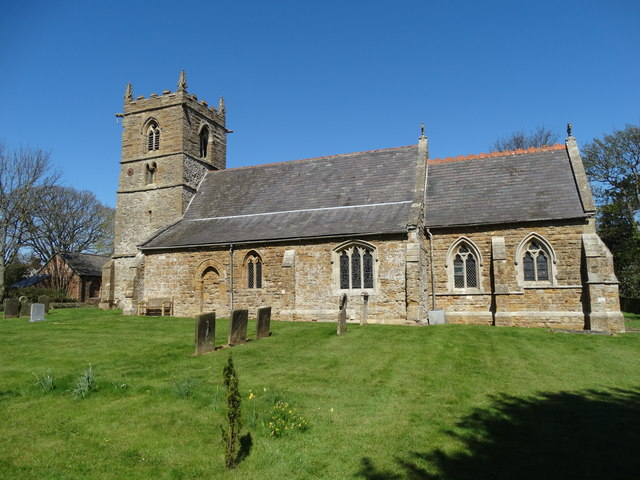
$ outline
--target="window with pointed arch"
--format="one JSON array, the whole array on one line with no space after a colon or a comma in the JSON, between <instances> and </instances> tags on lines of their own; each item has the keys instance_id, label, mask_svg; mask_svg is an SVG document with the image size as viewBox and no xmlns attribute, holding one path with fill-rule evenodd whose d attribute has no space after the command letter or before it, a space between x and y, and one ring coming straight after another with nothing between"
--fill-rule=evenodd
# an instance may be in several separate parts
<instances>
[{"instance_id":1,"label":"window with pointed arch","mask_svg":"<svg viewBox=\"0 0 640 480\"><path fill-rule=\"evenodd\" d=\"M207 156L207 152L209 140L209 131L207 127L206 126L202 128L202 129L199 136L200 142L200 157L202 158L206 158Z\"/></svg>"},{"instance_id":2,"label":"window with pointed arch","mask_svg":"<svg viewBox=\"0 0 640 480\"><path fill-rule=\"evenodd\" d=\"M469 292L479 292L481 289L481 268L482 262L478 251L475 245L465 239L461 239L454 243L448 252L446 268L449 276L449 288L454 291Z\"/></svg>"},{"instance_id":3,"label":"window with pointed arch","mask_svg":"<svg viewBox=\"0 0 640 480\"><path fill-rule=\"evenodd\" d=\"M354 290L371 289L375 288L375 274L376 252L374 246L361 242L342 246L334 252L337 257L338 272L338 285L340 290Z\"/></svg>"},{"instance_id":4,"label":"window with pointed arch","mask_svg":"<svg viewBox=\"0 0 640 480\"><path fill-rule=\"evenodd\" d=\"M554 282L554 273L555 256L551 247L544 239L536 235L531 235L521 243L518 249L518 258L520 266L518 270L518 276L520 281L526 284L538 283L545 284L550 284Z\"/></svg>"},{"instance_id":5,"label":"window with pointed arch","mask_svg":"<svg viewBox=\"0 0 640 480\"><path fill-rule=\"evenodd\" d=\"M252 289L258 289L262 288L263 272L263 265L261 257L255 252L250 252L247 256L245 262L246 271L247 277L247 288Z\"/></svg>"},{"instance_id":6,"label":"window with pointed arch","mask_svg":"<svg viewBox=\"0 0 640 480\"><path fill-rule=\"evenodd\" d=\"M160 143L160 130L157 122L153 121L148 124L147 130L147 150L150 151L158 150Z\"/></svg>"}]
</instances>

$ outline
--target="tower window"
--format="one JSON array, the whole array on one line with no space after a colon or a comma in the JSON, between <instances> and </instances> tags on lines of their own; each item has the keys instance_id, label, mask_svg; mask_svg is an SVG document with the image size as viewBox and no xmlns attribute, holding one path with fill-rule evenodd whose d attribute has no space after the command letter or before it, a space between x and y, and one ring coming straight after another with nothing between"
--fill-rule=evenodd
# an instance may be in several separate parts
<instances>
[{"instance_id":1,"label":"tower window","mask_svg":"<svg viewBox=\"0 0 640 480\"><path fill-rule=\"evenodd\" d=\"M206 158L207 156L207 151L209 140L209 132L207 127L204 127L201 132L200 135L200 157L202 158Z\"/></svg>"},{"instance_id":2,"label":"tower window","mask_svg":"<svg viewBox=\"0 0 640 480\"><path fill-rule=\"evenodd\" d=\"M147 132L147 150L150 151L158 150L160 143L160 130L158 124L155 122L150 122Z\"/></svg>"}]
</instances>

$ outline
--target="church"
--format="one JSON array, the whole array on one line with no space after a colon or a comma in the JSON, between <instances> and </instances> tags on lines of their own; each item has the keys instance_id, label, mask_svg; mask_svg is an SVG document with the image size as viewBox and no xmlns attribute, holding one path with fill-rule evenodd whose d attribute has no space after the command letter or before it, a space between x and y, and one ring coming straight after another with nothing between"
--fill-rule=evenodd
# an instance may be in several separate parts
<instances>
[{"instance_id":1,"label":"church","mask_svg":"<svg viewBox=\"0 0 640 480\"><path fill-rule=\"evenodd\" d=\"M151 298L171 298L176 316L190 316L214 310L218 317L227 317L232 309L247 308L252 316L260 306L271 306L275 321L336 321L341 296L348 295L348 320L361 323L420 325L446 323L557 328L619 332L624 329L612 256L595 231L595 206L576 141L569 130L565 143L529 149L430 160L424 131L415 145L237 168L226 169L226 111L222 97L214 107L187 91L186 75L182 71L176 91L134 97L129 83L124 96L122 154L116 210L114 256L103 268L102 308L121 308L125 314L135 314L138 303Z\"/></svg>"}]
</instances>

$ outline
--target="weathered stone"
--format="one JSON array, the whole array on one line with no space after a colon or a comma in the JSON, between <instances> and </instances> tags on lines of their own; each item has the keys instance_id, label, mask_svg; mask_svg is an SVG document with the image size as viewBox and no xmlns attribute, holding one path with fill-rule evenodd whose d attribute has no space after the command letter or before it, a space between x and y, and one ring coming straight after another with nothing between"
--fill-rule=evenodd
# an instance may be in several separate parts
<instances>
[{"instance_id":1,"label":"weathered stone","mask_svg":"<svg viewBox=\"0 0 640 480\"><path fill-rule=\"evenodd\" d=\"M346 294L343 294L341 298L340 303L338 318L337 333L338 335L342 335L346 333L346 328L347 308L348 298Z\"/></svg>"},{"instance_id":2,"label":"weathered stone","mask_svg":"<svg viewBox=\"0 0 640 480\"><path fill-rule=\"evenodd\" d=\"M50 303L50 298L46 295L42 295L38 297L38 303L44 304L45 314L47 314L49 313Z\"/></svg>"},{"instance_id":3,"label":"weathered stone","mask_svg":"<svg viewBox=\"0 0 640 480\"><path fill-rule=\"evenodd\" d=\"M215 334L216 316L215 312L201 314L196 316L195 327L195 355L200 355L214 350L215 346Z\"/></svg>"},{"instance_id":4,"label":"weathered stone","mask_svg":"<svg viewBox=\"0 0 640 480\"><path fill-rule=\"evenodd\" d=\"M228 342L230 346L246 343L246 337L248 321L248 310L244 309L239 310L233 310L231 317L230 330Z\"/></svg>"},{"instance_id":5,"label":"weathered stone","mask_svg":"<svg viewBox=\"0 0 640 480\"><path fill-rule=\"evenodd\" d=\"M13 298L6 298L4 304L4 318L17 318L19 315L19 303L17 299Z\"/></svg>"},{"instance_id":6,"label":"weathered stone","mask_svg":"<svg viewBox=\"0 0 640 480\"><path fill-rule=\"evenodd\" d=\"M265 338L270 336L271 307L262 307L257 309L257 327L256 338Z\"/></svg>"},{"instance_id":7,"label":"weathered stone","mask_svg":"<svg viewBox=\"0 0 640 480\"><path fill-rule=\"evenodd\" d=\"M30 322L37 322L45 320L45 305L42 303L35 303L31 304L30 313Z\"/></svg>"},{"instance_id":8,"label":"weathered stone","mask_svg":"<svg viewBox=\"0 0 640 480\"><path fill-rule=\"evenodd\" d=\"M19 314L20 317L29 317L30 315L32 302L30 301L25 297L21 297L20 303Z\"/></svg>"}]
</instances>

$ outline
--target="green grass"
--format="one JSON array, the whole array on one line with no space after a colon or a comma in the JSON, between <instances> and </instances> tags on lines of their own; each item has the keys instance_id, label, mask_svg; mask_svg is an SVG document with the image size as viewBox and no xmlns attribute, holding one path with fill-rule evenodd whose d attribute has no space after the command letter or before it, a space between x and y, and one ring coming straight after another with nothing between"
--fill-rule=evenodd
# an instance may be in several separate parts
<instances>
[{"instance_id":1,"label":"green grass","mask_svg":"<svg viewBox=\"0 0 640 480\"><path fill-rule=\"evenodd\" d=\"M640 316L639 314L629 313L624 313L625 321L625 325L626 329L633 330L640 330Z\"/></svg>"},{"instance_id":2,"label":"green grass","mask_svg":"<svg viewBox=\"0 0 640 480\"><path fill-rule=\"evenodd\" d=\"M193 357L194 319L159 317L123 317L117 312L80 309L52 311L47 322L30 323L23 319L0 320L0 479L287 479L291 478L446 479L634 478L640 468L639 443L640 407L640 334L605 336L552 333L546 330L445 325L425 328L369 325L362 327L349 324L346 336L336 337L334 324L273 322L272 337L197 357ZM244 421L244 457L235 471L224 470L220 427L225 418L222 368L231 350L239 377ZM268 424L273 404L283 399L309 427L273 439ZM91 364L96 387L82 399L72 392ZM226 343L228 321L218 320L216 344ZM55 378L53 391L42 387L35 380L49 374ZM249 335L255 335L255 321L250 321Z\"/></svg>"}]
</instances>

